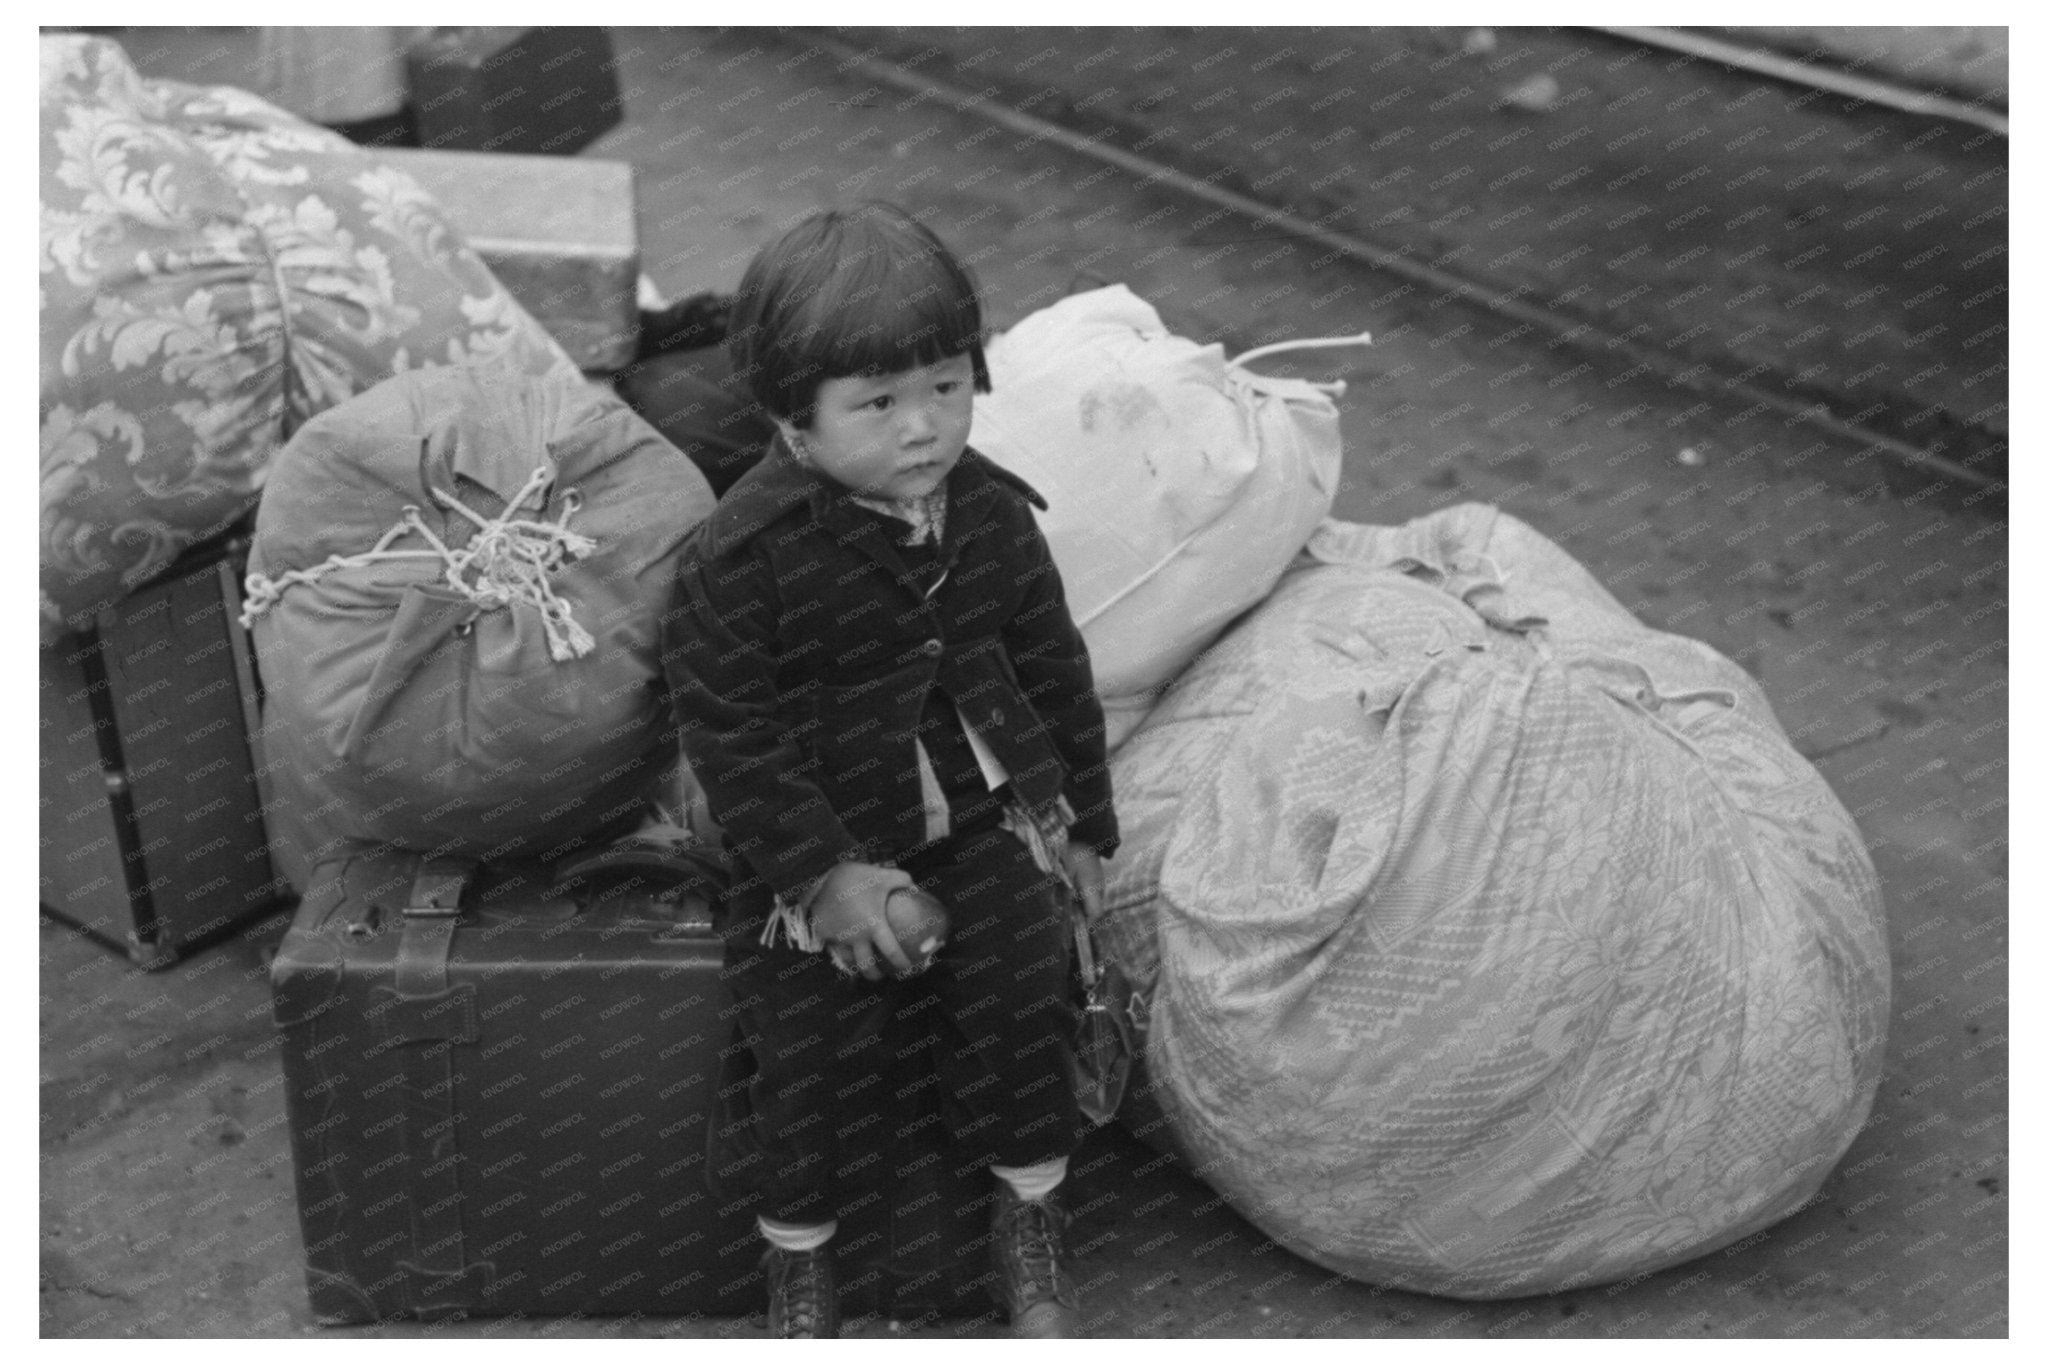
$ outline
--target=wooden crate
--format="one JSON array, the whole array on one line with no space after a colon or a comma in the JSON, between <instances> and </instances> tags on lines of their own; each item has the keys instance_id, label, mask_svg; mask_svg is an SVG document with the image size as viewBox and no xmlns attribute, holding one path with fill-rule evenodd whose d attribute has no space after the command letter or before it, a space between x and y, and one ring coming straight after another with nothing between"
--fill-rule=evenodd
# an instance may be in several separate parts
<instances>
[{"instance_id":1,"label":"wooden crate","mask_svg":"<svg viewBox=\"0 0 2048 1365\"><path fill-rule=\"evenodd\" d=\"M278 906L287 889L272 867L258 781L258 683L246 636L238 622L244 546L235 543L200 558L100 614L94 628L40 651L40 901L44 910L147 967L160 966Z\"/></svg>"}]
</instances>

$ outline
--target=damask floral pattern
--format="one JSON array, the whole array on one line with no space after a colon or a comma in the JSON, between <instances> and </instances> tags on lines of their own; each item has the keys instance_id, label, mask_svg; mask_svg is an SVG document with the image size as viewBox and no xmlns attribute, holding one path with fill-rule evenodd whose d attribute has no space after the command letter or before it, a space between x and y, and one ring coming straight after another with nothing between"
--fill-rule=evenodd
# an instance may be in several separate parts
<instances>
[{"instance_id":1,"label":"damask floral pattern","mask_svg":"<svg viewBox=\"0 0 2048 1365\"><path fill-rule=\"evenodd\" d=\"M185 549L230 527L255 504L274 453L303 421L401 371L485 360L533 374L575 374L573 362L499 284L434 203L411 180L335 135L238 90L142 79L117 43L101 37L43 35L40 68L41 634L87 624L95 612L157 576Z\"/></svg>"},{"instance_id":2,"label":"damask floral pattern","mask_svg":"<svg viewBox=\"0 0 2048 1365\"><path fill-rule=\"evenodd\" d=\"M1150 997L1144 1102L1158 1105L1172 1145L1249 1219L1306 1259L1373 1282L1474 1299L1548 1292L1624 1277L1711 1251L1783 1217L1809 1198L1864 1123L1877 1086L1889 1003L1889 969L1876 875L1851 818L1781 731L1755 682L1704 644L1643 628L1564 551L1497 509L1465 505L1396 528L1325 523L1271 597L1193 664L1112 761L1125 844L1112 864L1106 944Z\"/></svg>"}]
</instances>

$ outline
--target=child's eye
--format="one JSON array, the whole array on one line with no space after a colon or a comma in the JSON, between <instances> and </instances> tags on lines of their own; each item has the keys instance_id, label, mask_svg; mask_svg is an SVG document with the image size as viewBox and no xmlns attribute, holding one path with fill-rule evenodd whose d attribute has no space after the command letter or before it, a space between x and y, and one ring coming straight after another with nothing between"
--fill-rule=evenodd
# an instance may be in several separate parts
<instances>
[{"instance_id":1,"label":"child's eye","mask_svg":"<svg viewBox=\"0 0 2048 1365\"><path fill-rule=\"evenodd\" d=\"M893 403L893 397L889 395L881 395L869 400L864 406L879 412L887 410Z\"/></svg>"},{"instance_id":2,"label":"child's eye","mask_svg":"<svg viewBox=\"0 0 2048 1365\"><path fill-rule=\"evenodd\" d=\"M937 391L942 395L950 395L962 387L959 380L944 380L937 384Z\"/></svg>"}]
</instances>

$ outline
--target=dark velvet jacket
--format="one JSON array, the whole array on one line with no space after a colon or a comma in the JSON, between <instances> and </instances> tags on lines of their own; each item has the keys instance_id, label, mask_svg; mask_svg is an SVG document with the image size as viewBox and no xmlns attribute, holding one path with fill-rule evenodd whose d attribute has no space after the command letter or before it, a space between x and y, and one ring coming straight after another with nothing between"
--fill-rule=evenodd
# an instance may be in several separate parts
<instances>
[{"instance_id":1,"label":"dark velvet jacket","mask_svg":"<svg viewBox=\"0 0 2048 1365\"><path fill-rule=\"evenodd\" d=\"M923 841L925 824L914 737L929 688L940 688L1008 770L1014 791L1036 810L1053 811L1063 795L1076 813L1071 836L1109 857L1117 843L1101 711L1085 646L1066 606L1061 582L1030 508L1046 504L1024 481L969 448L948 477L948 507L939 557L945 575L929 598L897 550L884 520L855 505L842 487L800 465L779 438L684 543L673 609L665 619L664 662L688 759L733 854L780 895L793 896L842 860L884 861Z\"/></svg>"}]
</instances>

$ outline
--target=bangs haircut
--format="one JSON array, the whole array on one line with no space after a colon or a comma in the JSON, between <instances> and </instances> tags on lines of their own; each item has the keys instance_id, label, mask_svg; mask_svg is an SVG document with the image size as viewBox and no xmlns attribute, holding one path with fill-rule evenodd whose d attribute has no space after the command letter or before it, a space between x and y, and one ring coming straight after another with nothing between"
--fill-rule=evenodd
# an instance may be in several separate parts
<instances>
[{"instance_id":1,"label":"bangs haircut","mask_svg":"<svg viewBox=\"0 0 2048 1365\"><path fill-rule=\"evenodd\" d=\"M981 302L973 274L936 235L899 206L866 201L846 210L826 210L804 220L762 249L747 268L734 299L726 344L735 370L770 414L805 429L814 417L818 388L829 379L878 376L934 364L965 354L971 358L975 391L986 394L991 387L984 351Z\"/></svg>"}]
</instances>

